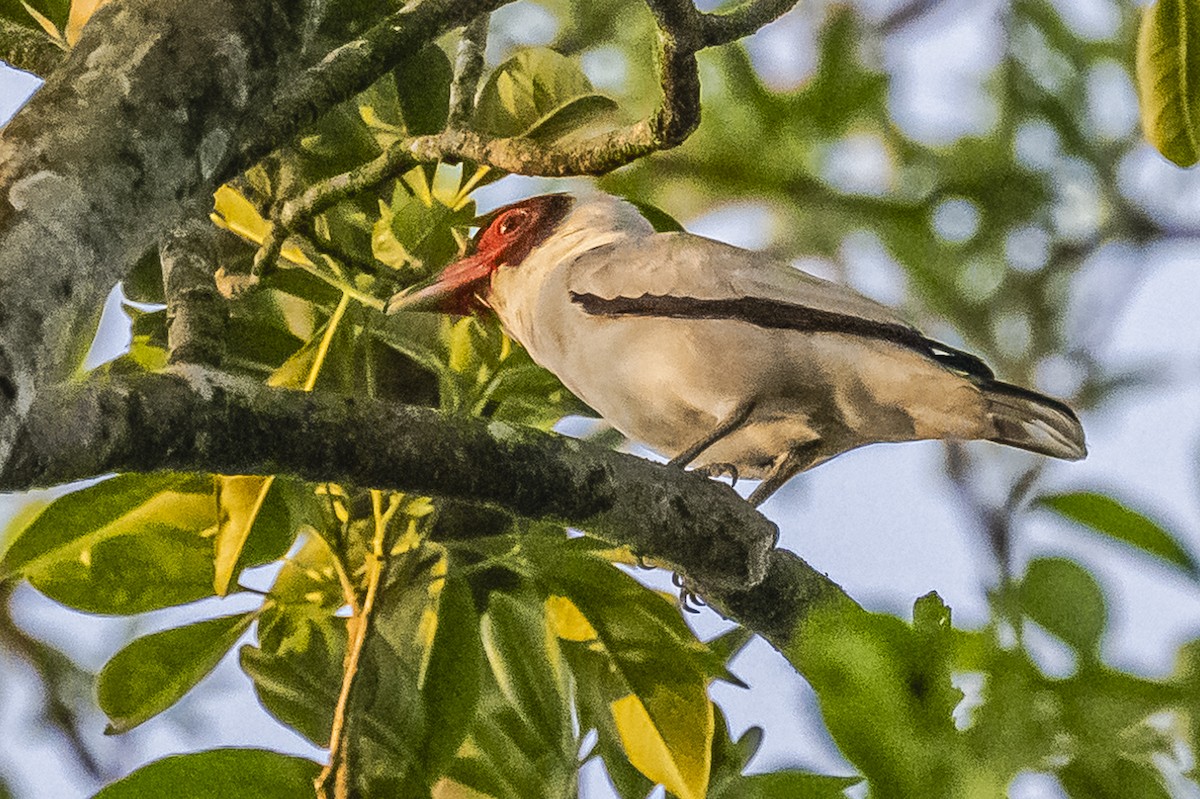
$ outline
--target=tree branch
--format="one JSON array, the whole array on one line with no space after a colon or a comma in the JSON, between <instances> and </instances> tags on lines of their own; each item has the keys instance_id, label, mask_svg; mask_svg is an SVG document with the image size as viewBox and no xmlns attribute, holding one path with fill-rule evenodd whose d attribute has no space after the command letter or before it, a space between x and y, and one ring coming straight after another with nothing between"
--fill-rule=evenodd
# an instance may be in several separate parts
<instances>
[{"instance_id":1,"label":"tree branch","mask_svg":"<svg viewBox=\"0 0 1200 799\"><path fill-rule=\"evenodd\" d=\"M511 0L424 0L407 6L374 26L360 37L336 49L318 64L305 70L277 95L265 113L245 126L234 171L240 171L253 165L336 105L365 89L404 57L443 33L508 4Z\"/></svg>"},{"instance_id":2,"label":"tree branch","mask_svg":"<svg viewBox=\"0 0 1200 799\"><path fill-rule=\"evenodd\" d=\"M747 36L777 19L797 4L797 0L750 0L732 11L723 14L713 13L701 15L701 35L704 47L719 46Z\"/></svg>"},{"instance_id":3,"label":"tree branch","mask_svg":"<svg viewBox=\"0 0 1200 799\"><path fill-rule=\"evenodd\" d=\"M35 674L42 686L42 705L37 710L41 723L37 726L57 734L79 766L88 776L97 781L105 780L111 777L87 744L85 734L87 723L70 699L88 694L94 677L81 669L65 654L32 636L18 626L12 616L10 602L16 582L0 583L0 651L24 661Z\"/></svg>"},{"instance_id":4,"label":"tree branch","mask_svg":"<svg viewBox=\"0 0 1200 799\"><path fill-rule=\"evenodd\" d=\"M454 78L450 88L449 114L446 126L451 129L462 128L474 111L476 94L484 66L484 59L490 22L490 14L482 14L465 27L457 48L454 69Z\"/></svg>"},{"instance_id":5,"label":"tree branch","mask_svg":"<svg viewBox=\"0 0 1200 799\"><path fill-rule=\"evenodd\" d=\"M4 130L0 145L0 374L0 465L6 460L22 418L43 384L57 382L73 372L95 328L95 310L137 257L152 247L194 201L210 197L217 186L294 136L319 115L373 81L409 51L509 0L431 0L411 5L294 79L303 38L295 32L297 5L266 0L125 0L99 9L69 56Z\"/></svg>"},{"instance_id":6,"label":"tree branch","mask_svg":"<svg viewBox=\"0 0 1200 799\"><path fill-rule=\"evenodd\" d=\"M293 474L313 482L329 481L431 495L498 507L521 516L572 525L653 559L684 575L708 603L783 648L794 645L812 611L819 607L857 608L837 585L793 554L773 549L778 529L723 484L677 469L538 430L472 418L450 418L428 408L390 404L364 398L283 390L205 370L186 368L177 373L99 378L46 391L30 411L14 456L0 474L0 490L24 490L112 472L199 471L233 474Z\"/></svg>"},{"instance_id":7,"label":"tree branch","mask_svg":"<svg viewBox=\"0 0 1200 799\"><path fill-rule=\"evenodd\" d=\"M217 270L216 229L207 218L196 217L181 223L165 236L160 245L160 254L167 305L169 363L192 363L218 367L224 357L226 329L229 317L228 304L218 292L214 276Z\"/></svg>"},{"instance_id":8,"label":"tree branch","mask_svg":"<svg viewBox=\"0 0 1200 799\"><path fill-rule=\"evenodd\" d=\"M364 398L286 391L194 368L175 374L149 374L126 378L106 377L54 388L32 408L14 456L0 475L0 490L20 490L118 471L208 471L230 474L294 474L314 482L330 481L455 498L498 506L527 518L546 519L579 526L600 537L657 559L707 587L743 588L761 581L778 530L726 486L685 472L548 433L470 418L449 418L427 408L390 404Z\"/></svg>"}]
</instances>

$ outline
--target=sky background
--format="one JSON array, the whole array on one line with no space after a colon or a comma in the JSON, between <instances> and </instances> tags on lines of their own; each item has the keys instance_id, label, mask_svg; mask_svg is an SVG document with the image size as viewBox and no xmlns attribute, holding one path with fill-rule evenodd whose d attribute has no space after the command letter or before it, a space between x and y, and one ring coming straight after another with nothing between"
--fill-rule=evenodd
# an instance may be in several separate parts
<instances>
[{"instance_id":1,"label":"sky background","mask_svg":"<svg viewBox=\"0 0 1200 799\"><path fill-rule=\"evenodd\" d=\"M1200 357L1200 259L1193 241L1136 252L1104 248L1078 273L1065 316L1073 340L1086 341L1111 373L1150 367L1159 378L1155 385L1126 391L1104 405L1102 412L1082 414L1091 453L1083 463L1047 462L1040 490L1106 489L1169 524L1193 553L1200 553ZM983 539L947 477L941 444L878 445L852 452L790 482L761 509L781 526L781 543L827 573L864 606L908 616L914 599L935 588L953 609L956 627L975 628L989 619L986 591L995 579ZM1178 646L1200 636L1200 596L1183 578L1040 511L1020 515L1016 544L1019 562L1041 555L1067 555L1087 565L1104 587L1112 616L1102 655L1110 665L1154 677L1170 673ZM946 0L938 10L891 40L883 60L893 78L891 103L907 134L929 144L987 130L993 111L979 85L998 57L995 41L999 3L988 0ZM165 754L223 745L263 746L317 757L320 753L262 712L234 658L228 658L207 681L172 710L119 739L106 739L99 754L123 773ZM797 764L828 773L850 773L823 731L811 692L785 661L759 640L736 660L733 670L752 687L747 691L720 684L712 688L737 734L753 723L767 728L766 740L752 767L760 771ZM24 668L0 651L0 769L22 799L75 799L91 795L96 786L66 766L56 740L30 731L35 684ZM19 590L14 607L21 626L68 652L86 669L97 670L130 637L214 613L215 600L129 619L95 618L63 609L26 587ZM801 83L814 67L815 10L801 7L750 39L751 54L769 84L783 89ZM1128 158L1119 171L1131 194L1182 225L1200 223L1200 181L1195 173L1176 170L1147 148ZM761 247L771 239L771 216L755 206L735 205L682 221L691 231L746 247ZM885 253L867 248L846 258L848 278L862 292L895 304L906 295L905 277ZM1135 99L1124 76L1100 76L1093 82L1098 120L1117 132L1136 123ZM1074 30L1099 38L1113 35L1116 7L1105 0L1061 0L1056 3ZM998 490L1034 456L980 443L971 447L988 458L983 490ZM511 177L478 193L481 210L563 183ZM519 43L538 44L553 38L553 20L530 3L518 3L502 13L522 14ZM4 68L0 73L0 120L8 118L37 84L30 76ZM121 351L128 337L121 313L107 313L93 357L100 361ZM844 180L869 184L882 168L869 149L850 148L843 160ZM1050 674L1071 672L1071 657L1059 644L1033 630L1035 655ZM1012 785L1012 799L1057 799L1061 794L1051 780L1029 773ZM621 63L600 54L583 62L598 86L620 78ZM1092 330L1094 300L1099 294L1121 304L1109 328ZM724 629L724 622L709 611L688 618L704 638ZM1035 130L1026 143L1031 158L1053 158L1053 144L1038 140ZM611 794L594 773L585 783L584 799L607 799ZM21 498L0 497L0 521L20 505ZM882 15L895 3L873 0L859 4ZM232 598L221 602L220 613L244 609ZM97 711L90 732L98 739L105 723ZM638 575L668 589L668 575ZM492 41L493 59L513 42ZM1070 378L1048 374L1043 389Z\"/></svg>"}]
</instances>

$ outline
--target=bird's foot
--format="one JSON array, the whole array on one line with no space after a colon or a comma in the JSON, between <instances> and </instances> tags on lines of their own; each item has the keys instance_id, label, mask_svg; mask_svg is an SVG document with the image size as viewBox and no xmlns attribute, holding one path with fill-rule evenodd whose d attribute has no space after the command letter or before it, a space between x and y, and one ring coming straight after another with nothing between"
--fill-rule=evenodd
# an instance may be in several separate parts
<instances>
[{"instance_id":1,"label":"bird's foot","mask_svg":"<svg viewBox=\"0 0 1200 799\"><path fill-rule=\"evenodd\" d=\"M739 473L737 467L731 463L711 463L693 470L695 473L708 478L713 478L723 476L727 476L731 478L731 484L736 486L739 478Z\"/></svg>"},{"instance_id":2,"label":"bird's foot","mask_svg":"<svg viewBox=\"0 0 1200 799\"><path fill-rule=\"evenodd\" d=\"M677 573L672 573L672 582L676 587L680 589L679 598L680 605L683 611L690 613L699 613L701 608L707 605L700 596L693 591L689 582L686 578Z\"/></svg>"}]
</instances>

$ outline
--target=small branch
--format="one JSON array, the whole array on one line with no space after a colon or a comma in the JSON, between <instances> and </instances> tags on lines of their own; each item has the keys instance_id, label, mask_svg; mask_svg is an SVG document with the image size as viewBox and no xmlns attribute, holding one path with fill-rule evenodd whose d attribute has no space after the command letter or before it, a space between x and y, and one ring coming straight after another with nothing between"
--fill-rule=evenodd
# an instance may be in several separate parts
<instances>
[{"instance_id":1,"label":"small branch","mask_svg":"<svg viewBox=\"0 0 1200 799\"><path fill-rule=\"evenodd\" d=\"M701 35L704 47L722 45L747 36L777 19L797 4L798 0L750 0L734 10L723 14L701 14Z\"/></svg>"},{"instance_id":2,"label":"small branch","mask_svg":"<svg viewBox=\"0 0 1200 799\"><path fill-rule=\"evenodd\" d=\"M354 170L331 177L312 186L297 197L283 202L279 215L279 224L289 230L296 230L302 227L311 219L344 199L370 189L397 175L404 173L417 164L415 158L403 148L394 146L372 161Z\"/></svg>"},{"instance_id":3,"label":"small branch","mask_svg":"<svg viewBox=\"0 0 1200 799\"><path fill-rule=\"evenodd\" d=\"M656 151L679 146L700 123L700 84L695 52L707 46L728 42L752 32L790 9L797 0L756 0L727 15L700 15L688 0L646 0L658 26L661 101L649 118L570 146L547 145L524 137L495 138L461 127L470 114L486 41L487 13L478 17L464 30L456 61L456 78L452 85L450 123L442 133L402 139L370 163L311 187L298 197L283 204L278 223L293 232L316 215L344 199L374 187L422 163L469 161L504 172L551 177L605 174Z\"/></svg>"},{"instance_id":4,"label":"small branch","mask_svg":"<svg viewBox=\"0 0 1200 799\"><path fill-rule=\"evenodd\" d=\"M408 5L374 26L360 37L336 49L319 63L301 72L276 96L270 108L245 126L235 166L238 172L250 167L336 105L366 88L405 57L438 36L507 4L513 0L424 0Z\"/></svg>"},{"instance_id":5,"label":"small branch","mask_svg":"<svg viewBox=\"0 0 1200 799\"><path fill-rule=\"evenodd\" d=\"M474 111L476 93L484 66L484 55L486 48L490 18L490 14L482 14L465 27L457 47L454 69L454 78L450 90L449 113L447 125L448 129L457 129L463 127L470 119Z\"/></svg>"},{"instance_id":6,"label":"small branch","mask_svg":"<svg viewBox=\"0 0 1200 799\"><path fill-rule=\"evenodd\" d=\"M941 5L942 0L909 0L911 1L894 10L881 21L878 26L879 31L885 35L893 33L920 19Z\"/></svg>"},{"instance_id":7,"label":"small branch","mask_svg":"<svg viewBox=\"0 0 1200 799\"><path fill-rule=\"evenodd\" d=\"M225 333L229 316L228 305L218 292L215 277L217 266L216 229L207 218L193 217L177 226L162 239L159 251L167 303L169 363L193 363L215 367L220 365L225 351Z\"/></svg>"},{"instance_id":8,"label":"small branch","mask_svg":"<svg viewBox=\"0 0 1200 799\"><path fill-rule=\"evenodd\" d=\"M83 772L96 781L106 781L110 776L88 746L84 732L85 722L65 698L71 695L83 695L91 681L90 675L86 675L64 654L30 635L19 627L12 618L10 602L14 583L0 584L0 650L24 661L35 673L42 686L41 728L55 732L67 743L67 748L75 758ZM78 682L80 687L72 687L71 682Z\"/></svg>"},{"instance_id":9,"label":"small branch","mask_svg":"<svg viewBox=\"0 0 1200 799\"><path fill-rule=\"evenodd\" d=\"M366 643L382 575L386 565L386 550L384 545L388 516L382 511L382 493L374 489L371 493L375 527L371 550L366 561L366 592L361 608L350 620L352 633L345 660L343 679L333 719L329 744L330 760L315 782L318 799L330 799L330 781L333 781L333 799L346 799L349 795L349 738L345 736L347 716L362 653Z\"/></svg>"}]
</instances>

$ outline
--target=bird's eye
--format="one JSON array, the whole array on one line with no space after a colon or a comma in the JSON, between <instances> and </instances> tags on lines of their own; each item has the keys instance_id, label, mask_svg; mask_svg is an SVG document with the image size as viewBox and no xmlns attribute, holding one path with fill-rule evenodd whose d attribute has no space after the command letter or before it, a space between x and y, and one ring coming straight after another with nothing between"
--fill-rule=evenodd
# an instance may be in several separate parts
<instances>
[{"instance_id":1,"label":"bird's eye","mask_svg":"<svg viewBox=\"0 0 1200 799\"><path fill-rule=\"evenodd\" d=\"M517 212L508 214L500 220L498 227L498 232L502 235L508 235L522 227L526 220L527 215L523 212Z\"/></svg>"}]
</instances>

